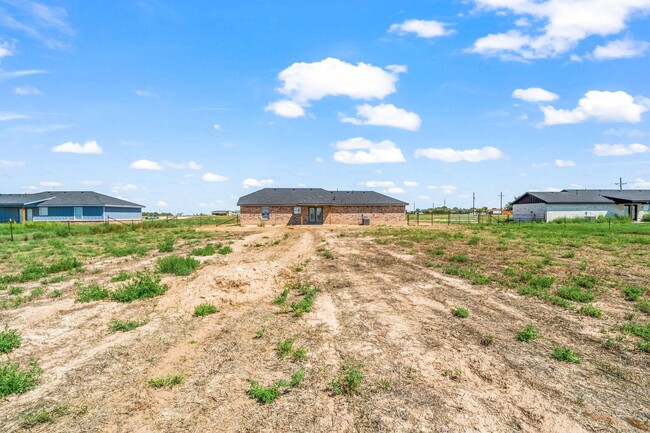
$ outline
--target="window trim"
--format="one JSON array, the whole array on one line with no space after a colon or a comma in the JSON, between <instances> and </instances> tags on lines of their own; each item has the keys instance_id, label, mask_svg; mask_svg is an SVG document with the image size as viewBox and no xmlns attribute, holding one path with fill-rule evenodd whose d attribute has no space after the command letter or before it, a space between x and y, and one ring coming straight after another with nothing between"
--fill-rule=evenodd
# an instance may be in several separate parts
<instances>
[{"instance_id":1,"label":"window trim","mask_svg":"<svg viewBox=\"0 0 650 433\"><path fill-rule=\"evenodd\" d=\"M45 217L49 216L49 208L47 207L40 207L39 210L39 216L45 216Z\"/></svg>"},{"instance_id":2,"label":"window trim","mask_svg":"<svg viewBox=\"0 0 650 433\"><path fill-rule=\"evenodd\" d=\"M262 207L261 208L261 220L266 221L268 221L270 218L270 211L269 207L264 206Z\"/></svg>"}]
</instances>

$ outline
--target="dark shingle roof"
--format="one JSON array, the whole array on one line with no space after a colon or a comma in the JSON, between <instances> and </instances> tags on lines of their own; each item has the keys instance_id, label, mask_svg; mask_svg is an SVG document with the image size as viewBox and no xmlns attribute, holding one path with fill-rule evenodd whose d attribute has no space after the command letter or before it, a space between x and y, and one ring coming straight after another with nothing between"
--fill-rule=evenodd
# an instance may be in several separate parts
<instances>
[{"instance_id":1,"label":"dark shingle roof","mask_svg":"<svg viewBox=\"0 0 650 433\"><path fill-rule=\"evenodd\" d=\"M238 206L249 205L287 205L291 206L302 205L407 205L407 203L373 191L329 191L319 188L265 188L241 197L237 203Z\"/></svg>"},{"instance_id":2,"label":"dark shingle roof","mask_svg":"<svg viewBox=\"0 0 650 433\"><path fill-rule=\"evenodd\" d=\"M48 191L39 193L27 194L0 194L0 206L15 206L34 205L38 207L71 206L100 206L123 207L138 207L142 208L145 206L91 191Z\"/></svg>"},{"instance_id":3,"label":"dark shingle roof","mask_svg":"<svg viewBox=\"0 0 650 433\"><path fill-rule=\"evenodd\" d=\"M646 203L650 202L650 190L564 190L555 192L527 192L516 200L515 203L525 196L529 195L537 198L548 204L606 204L632 202L635 203Z\"/></svg>"}]
</instances>

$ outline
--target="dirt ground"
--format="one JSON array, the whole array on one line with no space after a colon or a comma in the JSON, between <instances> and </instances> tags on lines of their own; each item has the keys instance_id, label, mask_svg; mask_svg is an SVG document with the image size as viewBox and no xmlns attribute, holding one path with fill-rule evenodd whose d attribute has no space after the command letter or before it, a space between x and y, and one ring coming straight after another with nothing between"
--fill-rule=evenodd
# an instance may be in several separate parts
<instances>
[{"instance_id":1,"label":"dirt ground","mask_svg":"<svg viewBox=\"0 0 650 433\"><path fill-rule=\"evenodd\" d=\"M158 298L125 304L106 301L77 304L71 282L58 283L64 297L40 300L12 310L0 311L0 323L9 323L23 335L23 343L10 357L25 364L33 357L45 371L36 389L0 400L0 431L69 432L611 432L650 432L650 357L641 351L603 351L601 329L614 319L583 317L569 313L545 302L490 285L474 285L426 267L423 261L366 237L340 236L341 231L360 230L355 228L227 228L241 237L232 244L233 254L209 256L198 270L188 277L163 276L170 289ZM308 280L320 289L311 312L297 318L272 303L287 282ZM133 271L152 266L156 253L143 258L101 259L85 264L89 280L107 283L121 270ZM266 385L286 378L303 365L306 373L303 383L269 404L261 405L247 395L251 379ZM364 378L361 394L346 397L332 394L330 384L348 356L362 362ZM69 408L53 422L26 428L22 422L24 413L59 404ZM288 337L309 350L305 361L277 357L275 344ZM562 363L549 356L554 347L568 344L582 356L581 364ZM153 389L146 384L150 377L182 373L184 381L171 389ZM129 332L110 333L108 326L113 319L147 320L147 324ZM514 335L532 321L543 336L528 344L515 341ZM208 301L218 306L220 312L201 318L191 316L195 306ZM455 318L450 311L460 305L471 311L468 319ZM333 252L333 260L317 253L320 247ZM493 344L482 343L487 333L494 336ZM255 332L264 327L264 336L257 338Z\"/></svg>"}]
</instances>

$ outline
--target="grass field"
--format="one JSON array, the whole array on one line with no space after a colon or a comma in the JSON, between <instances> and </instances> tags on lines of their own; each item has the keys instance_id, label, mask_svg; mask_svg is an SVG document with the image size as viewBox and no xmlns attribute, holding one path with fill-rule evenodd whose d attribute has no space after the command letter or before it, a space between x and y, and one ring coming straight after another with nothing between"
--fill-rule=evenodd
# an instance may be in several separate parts
<instances>
[{"instance_id":1,"label":"grass field","mask_svg":"<svg viewBox=\"0 0 650 433\"><path fill-rule=\"evenodd\" d=\"M0 430L50 432L118 431L342 431L639 432L650 428L650 224L475 224L408 227L283 227L245 228L207 224L189 220L145 222L141 225L71 226L50 224L18 226L14 243L6 240L6 226L0 226Z\"/></svg>"}]
</instances>

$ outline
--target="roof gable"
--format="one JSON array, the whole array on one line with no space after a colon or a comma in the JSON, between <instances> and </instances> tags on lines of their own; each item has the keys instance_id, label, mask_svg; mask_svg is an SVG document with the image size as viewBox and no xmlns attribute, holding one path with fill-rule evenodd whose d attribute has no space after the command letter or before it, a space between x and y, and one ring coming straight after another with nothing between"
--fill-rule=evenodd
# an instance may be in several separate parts
<instances>
[{"instance_id":1,"label":"roof gable","mask_svg":"<svg viewBox=\"0 0 650 433\"><path fill-rule=\"evenodd\" d=\"M540 202L550 204L601 204L628 203L650 203L650 190L566 190L552 192L527 192L515 200L514 204L520 204Z\"/></svg>"}]
</instances>

